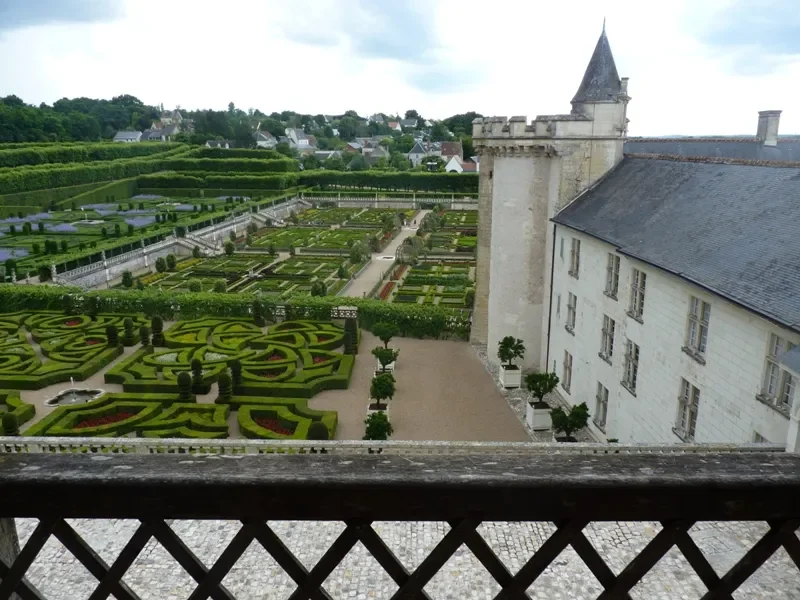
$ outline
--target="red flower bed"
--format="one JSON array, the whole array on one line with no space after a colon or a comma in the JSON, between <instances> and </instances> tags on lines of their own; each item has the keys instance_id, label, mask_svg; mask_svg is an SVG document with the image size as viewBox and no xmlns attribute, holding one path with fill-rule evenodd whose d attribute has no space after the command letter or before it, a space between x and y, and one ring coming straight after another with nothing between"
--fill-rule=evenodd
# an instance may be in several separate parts
<instances>
[{"instance_id":1,"label":"red flower bed","mask_svg":"<svg viewBox=\"0 0 800 600\"><path fill-rule=\"evenodd\" d=\"M319 342L323 342L328 341L333 338L331 337L333 336L319 335L317 337L317 341Z\"/></svg>"},{"instance_id":2,"label":"red flower bed","mask_svg":"<svg viewBox=\"0 0 800 600\"><path fill-rule=\"evenodd\" d=\"M389 296L396 284L393 280L389 282L387 282L379 294L379 299L384 300Z\"/></svg>"},{"instance_id":3,"label":"red flower bed","mask_svg":"<svg viewBox=\"0 0 800 600\"><path fill-rule=\"evenodd\" d=\"M261 417L254 418L255 423L264 428L280 435L291 436L294 432L285 428L281 427L280 423L277 419Z\"/></svg>"},{"instance_id":4,"label":"red flower bed","mask_svg":"<svg viewBox=\"0 0 800 600\"><path fill-rule=\"evenodd\" d=\"M101 343L101 341L97 339L87 339L86 341L86 345L93 346L91 345L96 345Z\"/></svg>"},{"instance_id":5,"label":"red flower bed","mask_svg":"<svg viewBox=\"0 0 800 600\"><path fill-rule=\"evenodd\" d=\"M72 327L77 326L81 324L81 320L75 319L71 319L65 322L65 326Z\"/></svg>"},{"instance_id":6,"label":"red flower bed","mask_svg":"<svg viewBox=\"0 0 800 600\"><path fill-rule=\"evenodd\" d=\"M402 265L395 269L391 276L391 280L395 281L400 279L407 269L409 267L406 265Z\"/></svg>"},{"instance_id":7,"label":"red flower bed","mask_svg":"<svg viewBox=\"0 0 800 600\"><path fill-rule=\"evenodd\" d=\"M324 362L329 359L319 356L314 356L313 358L313 362L314 364L318 364Z\"/></svg>"},{"instance_id":8,"label":"red flower bed","mask_svg":"<svg viewBox=\"0 0 800 600\"><path fill-rule=\"evenodd\" d=\"M285 358L284 357L278 354L273 354L266 360L271 361L277 361L282 360Z\"/></svg>"},{"instance_id":9,"label":"red flower bed","mask_svg":"<svg viewBox=\"0 0 800 600\"><path fill-rule=\"evenodd\" d=\"M264 378L269 379L273 379L279 376L281 374L278 372L268 371L264 371L259 374L259 375Z\"/></svg>"},{"instance_id":10,"label":"red flower bed","mask_svg":"<svg viewBox=\"0 0 800 600\"><path fill-rule=\"evenodd\" d=\"M135 416L135 413L125 412L120 412L118 413L112 414L101 417L93 417L82 421L75 425L74 425L73 429L78 429L91 428L123 421L132 417Z\"/></svg>"}]
</instances>

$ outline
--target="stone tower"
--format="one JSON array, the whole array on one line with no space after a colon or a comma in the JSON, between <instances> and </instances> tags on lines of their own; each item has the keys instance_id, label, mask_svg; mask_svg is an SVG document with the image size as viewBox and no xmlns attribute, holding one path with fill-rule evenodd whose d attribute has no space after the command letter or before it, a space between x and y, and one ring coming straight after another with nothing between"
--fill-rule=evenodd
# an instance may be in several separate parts
<instances>
[{"instance_id":1,"label":"stone tower","mask_svg":"<svg viewBox=\"0 0 800 600\"><path fill-rule=\"evenodd\" d=\"M524 361L525 367L544 371L549 319L551 271L554 247L553 226L548 220L622 160L627 120L627 78L619 78L604 27L568 114L538 116L529 125L525 116L478 118L473 123L473 142L480 156L479 195L479 232L477 255L477 284L471 341L488 345L489 356L495 361L498 341L508 334L524 340L527 350Z\"/></svg>"}]
</instances>

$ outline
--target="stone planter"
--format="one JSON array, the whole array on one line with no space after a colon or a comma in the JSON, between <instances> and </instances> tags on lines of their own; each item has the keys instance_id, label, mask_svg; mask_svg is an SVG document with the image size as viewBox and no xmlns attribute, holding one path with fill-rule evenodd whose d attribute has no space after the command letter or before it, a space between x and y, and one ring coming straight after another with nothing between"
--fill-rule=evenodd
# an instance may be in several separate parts
<instances>
[{"instance_id":1,"label":"stone planter","mask_svg":"<svg viewBox=\"0 0 800 600\"><path fill-rule=\"evenodd\" d=\"M552 425L550 414L550 408L548 404L544 402L529 402L526 408L526 423L533 431L543 431L550 430Z\"/></svg>"},{"instance_id":2,"label":"stone planter","mask_svg":"<svg viewBox=\"0 0 800 600\"><path fill-rule=\"evenodd\" d=\"M375 403L375 402L371 397L367 406L367 416L373 413L378 412L384 412L389 419L389 403L387 402L381 405L386 407L385 409L379 410L371 408L369 407Z\"/></svg>"},{"instance_id":3,"label":"stone planter","mask_svg":"<svg viewBox=\"0 0 800 600\"><path fill-rule=\"evenodd\" d=\"M396 362L397 361L393 361L386 366L386 371L388 372L392 372L395 370ZM380 362L376 361L377 366L376 368L376 372L378 372L382 371L382 366Z\"/></svg>"},{"instance_id":4,"label":"stone planter","mask_svg":"<svg viewBox=\"0 0 800 600\"><path fill-rule=\"evenodd\" d=\"M521 369L516 366L507 367L505 366L501 366L499 379L502 386L507 389L521 388Z\"/></svg>"}]
</instances>

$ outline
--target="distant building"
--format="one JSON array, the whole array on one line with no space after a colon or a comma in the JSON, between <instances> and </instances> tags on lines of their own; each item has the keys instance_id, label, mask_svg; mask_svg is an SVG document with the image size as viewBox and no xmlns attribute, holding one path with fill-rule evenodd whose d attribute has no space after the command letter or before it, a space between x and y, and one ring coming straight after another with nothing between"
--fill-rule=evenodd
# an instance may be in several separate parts
<instances>
[{"instance_id":1,"label":"distant building","mask_svg":"<svg viewBox=\"0 0 800 600\"><path fill-rule=\"evenodd\" d=\"M142 133L141 141L165 142L167 141L167 137L162 129L148 129Z\"/></svg>"},{"instance_id":2,"label":"distant building","mask_svg":"<svg viewBox=\"0 0 800 600\"><path fill-rule=\"evenodd\" d=\"M413 129L417 127L418 121L417 119L403 119L399 122L403 130L409 129Z\"/></svg>"},{"instance_id":3,"label":"distant building","mask_svg":"<svg viewBox=\"0 0 800 600\"><path fill-rule=\"evenodd\" d=\"M360 154L362 151L362 147L360 143L354 142L348 142L343 149L342 152L346 154Z\"/></svg>"},{"instance_id":4,"label":"distant building","mask_svg":"<svg viewBox=\"0 0 800 600\"><path fill-rule=\"evenodd\" d=\"M113 140L114 142L127 143L131 143L140 142L142 137L142 132L136 131L120 131L115 134Z\"/></svg>"},{"instance_id":5,"label":"distant building","mask_svg":"<svg viewBox=\"0 0 800 600\"><path fill-rule=\"evenodd\" d=\"M229 148L233 147L233 143L229 140L207 140L205 146L212 148Z\"/></svg>"},{"instance_id":6,"label":"distant building","mask_svg":"<svg viewBox=\"0 0 800 600\"><path fill-rule=\"evenodd\" d=\"M384 123L384 119L382 115L380 114L373 114L367 118L367 123L373 123L382 124Z\"/></svg>"},{"instance_id":7,"label":"distant building","mask_svg":"<svg viewBox=\"0 0 800 600\"><path fill-rule=\"evenodd\" d=\"M388 122L388 127L393 130L396 131L401 132L402 130L402 126L401 128L400 122L394 121L390 121L392 122Z\"/></svg>"},{"instance_id":8,"label":"distant building","mask_svg":"<svg viewBox=\"0 0 800 600\"><path fill-rule=\"evenodd\" d=\"M256 131L253 135L257 147L260 148L273 149L277 146L278 142L276 138L270 132L266 131Z\"/></svg>"},{"instance_id":9,"label":"distant building","mask_svg":"<svg viewBox=\"0 0 800 600\"><path fill-rule=\"evenodd\" d=\"M386 159L387 161L390 157L389 152L385 148L381 146L376 146L369 154L365 155L365 159L368 165L373 166L381 159Z\"/></svg>"},{"instance_id":10,"label":"distant building","mask_svg":"<svg viewBox=\"0 0 800 600\"><path fill-rule=\"evenodd\" d=\"M428 154L427 150L423 146L421 142L417 142L412 148L406 156L413 166L417 167Z\"/></svg>"},{"instance_id":11,"label":"distant building","mask_svg":"<svg viewBox=\"0 0 800 600\"><path fill-rule=\"evenodd\" d=\"M458 142L441 142L441 155L444 161L448 161L456 155L460 161L463 161L463 148L462 144L459 140Z\"/></svg>"},{"instance_id":12,"label":"distant building","mask_svg":"<svg viewBox=\"0 0 800 600\"><path fill-rule=\"evenodd\" d=\"M329 158L333 157L337 157L341 158L342 154L340 151L322 151L318 150L313 153L313 155L319 162L323 163Z\"/></svg>"},{"instance_id":13,"label":"distant building","mask_svg":"<svg viewBox=\"0 0 800 600\"><path fill-rule=\"evenodd\" d=\"M179 110L177 109L171 111L163 111L161 115L160 121L161 125L165 127L169 125L182 123L183 118Z\"/></svg>"}]
</instances>

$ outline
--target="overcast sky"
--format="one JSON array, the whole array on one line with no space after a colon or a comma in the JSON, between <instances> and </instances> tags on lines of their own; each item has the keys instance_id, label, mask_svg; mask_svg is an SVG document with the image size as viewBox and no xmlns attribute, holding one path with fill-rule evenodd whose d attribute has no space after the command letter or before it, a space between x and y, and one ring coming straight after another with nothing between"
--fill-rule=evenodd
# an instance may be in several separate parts
<instances>
[{"instance_id":1,"label":"overcast sky","mask_svg":"<svg viewBox=\"0 0 800 600\"><path fill-rule=\"evenodd\" d=\"M425 117L441 118L472 110L488 115L528 115L567 112L606 17L608 35L620 75L630 77L630 135L697 134L755 134L758 110L783 109L780 133L800 133L800 14L796 0L678 0L668 2L645 0L571 1L509 0L225 0L0 0L0 96L15 94L28 103L53 102L61 97L135 95L148 104L223 109L232 101L242 109L335 114L352 108L362 114L416 109Z\"/></svg>"}]
</instances>

